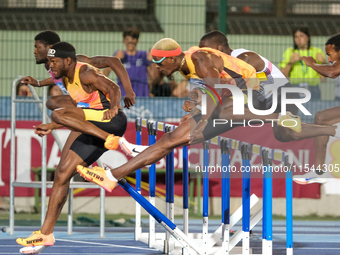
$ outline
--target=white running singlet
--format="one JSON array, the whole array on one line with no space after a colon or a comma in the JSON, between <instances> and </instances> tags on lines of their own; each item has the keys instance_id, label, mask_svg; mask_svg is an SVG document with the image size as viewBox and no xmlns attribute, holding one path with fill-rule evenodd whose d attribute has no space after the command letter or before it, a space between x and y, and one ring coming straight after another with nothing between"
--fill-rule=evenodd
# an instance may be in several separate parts
<instances>
[{"instance_id":1,"label":"white running singlet","mask_svg":"<svg viewBox=\"0 0 340 255\"><path fill-rule=\"evenodd\" d=\"M270 97L272 94L273 89L277 89L279 87L283 86L289 82L288 80L278 68L274 65L267 59L258 54L264 62L265 66L263 70L259 72L257 72L257 76L260 80L259 100L262 101ZM240 55L247 52L254 52L244 49L235 49L237 50L232 50L231 55L232 56L236 58Z\"/></svg>"}]
</instances>

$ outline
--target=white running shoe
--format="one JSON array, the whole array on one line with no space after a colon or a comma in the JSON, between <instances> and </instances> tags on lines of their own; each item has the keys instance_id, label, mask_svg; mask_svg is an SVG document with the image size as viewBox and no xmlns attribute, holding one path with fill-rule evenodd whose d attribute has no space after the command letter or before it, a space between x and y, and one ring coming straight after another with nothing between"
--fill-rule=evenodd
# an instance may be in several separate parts
<instances>
[{"instance_id":1,"label":"white running shoe","mask_svg":"<svg viewBox=\"0 0 340 255\"><path fill-rule=\"evenodd\" d=\"M48 247L46 246L34 246L32 247L25 247L20 249L20 253L25 254L38 254L46 248Z\"/></svg>"},{"instance_id":2,"label":"white running shoe","mask_svg":"<svg viewBox=\"0 0 340 255\"><path fill-rule=\"evenodd\" d=\"M299 184L306 185L304 184L318 183L323 184L327 182L327 178L325 178L327 174L327 173L324 172L324 173L320 175L314 172L314 171L310 171L305 174L301 175L294 175L293 177L293 181Z\"/></svg>"},{"instance_id":3,"label":"white running shoe","mask_svg":"<svg viewBox=\"0 0 340 255\"><path fill-rule=\"evenodd\" d=\"M127 141L124 137L121 137L119 140L119 144L121 148L126 154L132 157L136 157L136 156L150 146L145 146L132 144Z\"/></svg>"}]
</instances>

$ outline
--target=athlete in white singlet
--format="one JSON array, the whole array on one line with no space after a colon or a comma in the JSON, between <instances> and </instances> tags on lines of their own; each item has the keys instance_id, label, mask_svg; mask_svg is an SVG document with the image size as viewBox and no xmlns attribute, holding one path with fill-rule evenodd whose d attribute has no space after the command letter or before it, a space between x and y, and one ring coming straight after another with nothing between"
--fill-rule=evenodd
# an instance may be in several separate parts
<instances>
[{"instance_id":1,"label":"athlete in white singlet","mask_svg":"<svg viewBox=\"0 0 340 255\"><path fill-rule=\"evenodd\" d=\"M250 53L255 54L263 60L264 64L264 68L261 70L256 69L257 73L257 77L259 78L261 82L260 83L259 100L264 101L262 100L268 99L271 95L272 97L273 90L285 85L289 83L288 79L287 79L279 69L267 59L260 55L252 51L251 51L244 49L234 49L236 50L232 50L230 55L236 58L243 55L244 54Z\"/></svg>"}]
</instances>

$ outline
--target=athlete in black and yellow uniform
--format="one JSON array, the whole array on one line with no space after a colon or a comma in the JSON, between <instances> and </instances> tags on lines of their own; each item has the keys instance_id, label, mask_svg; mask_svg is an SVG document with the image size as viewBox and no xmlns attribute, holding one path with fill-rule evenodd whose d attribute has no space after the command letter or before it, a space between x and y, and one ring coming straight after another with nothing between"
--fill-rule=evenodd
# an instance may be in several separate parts
<instances>
[{"instance_id":1,"label":"athlete in black and yellow uniform","mask_svg":"<svg viewBox=\"0 0 340 255\"><path fill-rule=\"evenodd\" d=\"M123 136L127 126L127 119L120 107L121 94L119 86L103 75L100 70L90 65L82 63L77 63L74 47L68 43L61 42L54 45L49 49L48 56L51 69L56 78L60 78L64 77L64 82L73 102L77 107L70 107L55 109L51 116L53 122L48 124L42 124L37 126L35 131L39 136L43 136L49 133L54 129L64 126L72 130L63 148L60 161L55 172L55 178L50 197L46 217L40 231L36 231L28 239L18 238L17 241L20 245L27 246L50 246L54 244L53 230L57 219L67 198L70 180L76 173L76 165L88 166L95 162L107 149L114 149L118 147L119 136Z\"/></svg>"},{"instance_id":2,"label":"athlete in black and yellow uniform","mask_svg":"<svg viewBox=\"0 0 340 255\"><path fill-rule=\"evenodd\" d=\"M74 119L68 124L67 120L59 120L60 118L53 115L65 115L65 113L61 113L59 110L54 112L51 117L66 127L74 128L85 133L94 133L94 137L87 134L83 134L78 137L72 145L70 149L74 151L89 165L93 163L97 159L108 149L104 147L103 138L106 139L110 133L118 137L122 136L125 132L127 124L126 117L119 104L113 107L119 112L112 118L104 118L104 114L111 109L111 102L109 93L105 93L100 90L95 90L83 85L80 79L80 68L85 72L92 69L100 76L104 77L100 70L86 63L77 62L74 74L73 80L71 83L69 78L65 76L65 84L70 96L75 102L78 108L82 110L86 121L87 121L95 125L99 129L94 129L89 132L88 126L90 127L87 122L82 121L82 125L86 126L85 130L80 130L74 127ZM81 145L90 138L95 146L91 149ZM116 87L116 92L112 93L115 97L121 93ZM114 100L119 103L120 99L118 97ZM109 81L111 80L107 79L105 80Z\"/></svg>"}]
</instances>

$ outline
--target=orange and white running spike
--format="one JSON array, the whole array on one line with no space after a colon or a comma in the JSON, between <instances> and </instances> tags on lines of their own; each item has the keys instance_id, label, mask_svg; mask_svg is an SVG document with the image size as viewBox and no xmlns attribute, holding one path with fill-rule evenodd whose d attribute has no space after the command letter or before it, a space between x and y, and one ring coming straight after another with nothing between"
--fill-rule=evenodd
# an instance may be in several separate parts
<instances>
[{"instance_id":1,"label":"orange and white running spike","mask_svg":"<svg viewBox=\"0 0 340 255\"><path fill-rule=\"evenodd\" d=\"M108 178L105 169L104 169L100 167L96 166L92 168L89 168L79 165L77 167L77 172L86 180L95 183L105 189L106 191L111 192L115 187L117 183L117 181L113 181Z\"/></svg>"},{"instance_id":2,"label":"orange and white running spike","mask_svg":"<svg viewBox=\"0 0 340 255\"><path fill-rule=\"evenodd\" d=\"M126 155L133 157L135 157L141 153L142 152L150 146L145 146L133 144L128 142L124 137L121 137L119 140L119 144L121 149L126 153Z\"/></svg>"}]
</instances>

